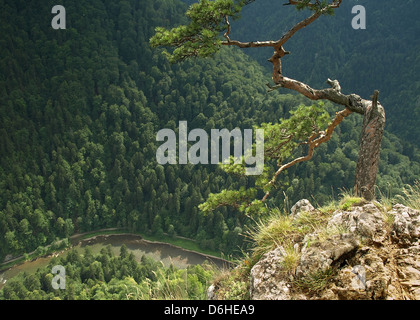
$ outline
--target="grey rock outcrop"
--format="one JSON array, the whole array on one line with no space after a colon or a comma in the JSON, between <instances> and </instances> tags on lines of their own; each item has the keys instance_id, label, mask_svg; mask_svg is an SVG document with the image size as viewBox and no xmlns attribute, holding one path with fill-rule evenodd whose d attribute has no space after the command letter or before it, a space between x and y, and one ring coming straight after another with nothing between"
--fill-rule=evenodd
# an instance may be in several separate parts
<instances>
[{"instance_id":1,"label":"grey rock outcrop","mask_svg":"<svg viewBox=\"0 0 420 320\"><path fill-rule=\"evenodd\" d=\"M291 208L291 215L295 217L295 218L299 216L300 213L305 212L311 212L315 210L315 209L309 201L310 200L304 199L300 200Z\"/></svg>"},{"instance_id":2,"label":"grey rock outcrop","mask_svg":"<svg viewBox=\"0 0 420 320\"><path fill-rule=\"evenodd\" d=\"M420 211L397 204L388 212L373 202L364 202L347 210L336 210L327 223L325 228L341 230L321 239L315 234L309 234L293 246L298 250L299 258L297 265L293 270L284 270L285 249L281 246L265 254L251 269L250 286L250 299L277 300L304 299L405 299L420 300ZM317 214L315 209L306 200L294 208L292 215L296 215L304 211ZM314 286L310 281L318 281ZM307 289L312 285L312 290Z\"/></svg>"},{"instance_id":3,"label":"grey rock outcrop","mask_svg":"<svg viewBox=\"0 0 420 320\"><path fill-rule=\"evenodd\" d=\"M387 234L386 229L386 224L383 214L375 204L371 203L368 203L362 206L356 206L351 209L351 211L340 211L336 213L328 223L328 227L337 226L346 228L350 232L363 238L378 242L384 241Z\"/></svg>"},{"instance_id":4,"label":"grey rock outcrop","mask_svg":"<svg viewBox=\"0 0 420 320\"><path fill-rule=\"evenodd\" d=\"M319 242L308 248L304 247L302 251L300 262L295 273L297 278L302 278L306 275L313 274L317 272L324 272L334 266L344 262L348 257L353 255L354 251L359 247L359 242L354 234L348 233L349 234L334 235L327 241Z\"/></svg>"},{"instance_id":5,"label":"grey rock outcrop","mask_svg":"<svg viewBox=\"0 0 420 320\"><path fill-rule=\"evenodd\" d=\"M290 290L290 286L286 280L282 278L282 263L286 254L285 253L283 248L279 247L263 256L261 260L251 269L251 282L250 293L252 298L258 300L264 299L265 300L291 300Z\"/></svg>"},{"instance_id":6,"label":"grey rock outcrop","mask_svg":"<svg viewBox=\"0 0 420 320\"><path fill-rule=\"evenodd\" d=\"M420 216L418 211L404 206L397 203L389 213L395 217L393 227L391 234L393 240L401 245L406 245L410 246L413 242L418 242L420 237Z\"/></svg>"}]
</instances>

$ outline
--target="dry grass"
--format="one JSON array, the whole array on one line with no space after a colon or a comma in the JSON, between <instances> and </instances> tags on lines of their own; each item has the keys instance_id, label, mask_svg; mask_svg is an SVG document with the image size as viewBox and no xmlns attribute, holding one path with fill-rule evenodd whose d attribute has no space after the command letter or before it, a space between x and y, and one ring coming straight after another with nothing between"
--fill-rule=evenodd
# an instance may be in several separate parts
<instances>
[{"instance_id":1,"label":"dry grass","mask_svg":"<svg viewBox=\"0 0 420 320\"><path fill-rule=\"evenodd\" d=\"M420 210L420 181L416 181L414 185L412 186L408 185L403 188L403 196L397 196L397 200L402 204L414 209L419 210Z\"/></svg>"},{"instance_id":2,"label":"dry grass","mask_svg":"<svg viewBox=\"0 0 420 320\"><path fill-rule=\"evenodd\" d=\"M304 292L307 292L311 294L315 294L323 290L336 275L336 271L332 268L328 268L327 270L323 271L319 271L300 279L298 279L293 282L295 287Z\"/></svg>"},{"instance_id":3,"label":"dry grass","mask_svg":"<svg viewBox=\"0 0 420 320\"><path fill-rule=\"evenodd\" d=\"M284 259L281 264L282 270L287 273L288 272L294 272L298 265L299 265L300 257L301 257L300 253L296 250L294 246L288 245L290 246L288 246L284 248L285 252L285 254L283 258Z\"/></svg>"},{"instance_id":4,"label":"dry grass","mask_svg":"<svg viewBox=\"0 0 420 320\"><path fill-rule=\"evenodd\" d=\"M311 245L315 242L322 242L334 235L349 232L345 227L333 227L327 228L327 223L336 210L348 210L353 206L364 204L366 200L354 196L351 192L343 191L339 201L334 200L313 212L302 212L295 218L277 209L272 209L265 218L258 219L246 234L254 243L252 251L246 254L238 263L239 267L223 275L218 282L221 287L221 292L224 292L222 299L247 299L249 295L249 276L252 268L264 254L279 247L283 248L285 253L282 265L283 272L293 272L299 264L301 254L295 250L295 244L301 242L306 234L315 234L307 245ZM384 220L390 228L394 221L394 216L388 212L396 202L401 203L414 209L420 210L420 182L418 181L412 186L406 186L403 190L404 195L391 198L380 194L381 200L375 203L383 213ZM330 269L323 272L313 274L300 280L295 283L296 287L304 291L315 293L323 289L335 274L334 270Z\"/></svg>"},{"instance_id":5,"label":"dry grass","mask_svg":"<svg viewBox=\"0 0 420 320\"><path fill-rule=\"evenodd\" d=\"M248 237L252 239L255 243L254 252L255 255L260 256L280 246L283 246L289 243L292 237L299 235L299 231L292 223L293 219L289 216L282 213L277 209L272 211L267 218L256 221L255 225L248 233Z\"/></svg>"}]
</instances>

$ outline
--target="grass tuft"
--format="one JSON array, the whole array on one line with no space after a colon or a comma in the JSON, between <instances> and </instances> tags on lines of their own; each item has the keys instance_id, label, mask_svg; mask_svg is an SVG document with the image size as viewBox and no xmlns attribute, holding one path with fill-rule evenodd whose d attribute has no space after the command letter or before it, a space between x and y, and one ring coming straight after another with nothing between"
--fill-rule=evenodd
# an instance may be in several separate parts
<instances>
[{"instance_id":1,"label":"grass tuft","mask_svg":"<svg viewBox=\"0 0 420 320\"><path fill-rule=\"evenodd\" d=\"M285 251L284 259L281 264L283 271L287 273L288 272L294 272L298 265L300 260L301 254L295 250L294 246L289 245L285 249L284 247Z\"/></svg>"},{"instance_id":2,"label":"grass tuft","mask_svg":"<svg viewBox=\"0 0 420 320\"><path fill-rule=\"evenodd\" d=\"M347 196L346 196L340 201L339 207L343 210L348 210L352 207L356 205L358 205L364 203L364 199L359 197Z\"/></svg>"},{"instance_id":3,"label":"grass tuft","mask_svg":"<svg viewBox=\"0 0 420 320\"><path fill-rule=\"evenodd\" d=\"M279 209L275 209L270 211L270 213L268 217L256 221L254 226L248 231L248 235L255 243L254 253L260 256L267 252L272 250L279 246L283 245L287 240L289 238L290 234L294 232L292 224L292 219L291 217L281 213Z\"/></svg>"},{"instance_id":4,"label":"grass tuft","mask_svg":"<svg viewBox=\"0 0 420 320\"><path fill-rule=\"evenodd\" d=\"M316 294L323 290L328 284L336 275L336 270L329 268L325 271L321 270L300 279L296 279L294 282L294 286L303 292L307 292L311 294Z\"/></svg>"},{"instance_id":5,"label":"grass tuft","mask_svg":"<svg viewBox=\"0 0 420 320\"><path fill-rule=\"evenodd\" d=\"M397 196L397 200L402 204L414 209L419 210L420 210L420 181L416 181L413 186L408 185L403 188L403 196Z\"/></svg>"}]
</instances>

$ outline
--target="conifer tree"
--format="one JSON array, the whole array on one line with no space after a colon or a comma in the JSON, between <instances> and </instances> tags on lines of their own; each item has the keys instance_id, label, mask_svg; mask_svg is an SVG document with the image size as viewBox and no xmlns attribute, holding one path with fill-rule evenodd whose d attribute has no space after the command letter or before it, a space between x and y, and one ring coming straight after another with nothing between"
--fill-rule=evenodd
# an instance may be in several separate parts
<instances>
[{"instance_id":1,"label":"conifer tree","mask_svg":"<svg viewBox=\"0 0 420 320\"><path fill-rule=\"evenodd\" d=\"M282 70L282 61L285 56L291 54L283 48L291 38L301 30L323 16L332 15L340 6L343 0L289 0L284 5L311 12L309 16L295 25L277 40L257 41L244 42L231 39L231 20L239 19L242 8L255 0L200 0L190 6L186 13L189 20L188 24L169 29L161 27L156 28L155 34L149 41L154 48L159 46L174 48L170 51L163 51L170 61L174 63L193 57L211 57L220 50L222 46L235 46L243 49L272 47L274 53L268 60L273 66L272 77L273 83L267 84L269 92L281 88L293 90L314 101L321 100L328 100L345 108L337 113L335 117L325 130L325 113L317 107L307 108L301 108L288 123L277 126L266 126L265 140L272 134L269 146L282 152L271 153L271 157L278 158L278 168L271 179L261 188L266 192L261 202L265 202L278 175L288 168L300 162L311 159L314 151L319 145L329 140L334 129L340 124L343 119L353 113L362 114L364 118L360 144L359 157L356 169L355 180L355 194L369 200L374 199L376 179L379 163L380 147L385 125L385 110L378 100L379 91L375 90L373 96L368 100L363 98L356 94L343 94L338 80L327 79L328 88L320 89L315 89L302 82L285 76ZM243 190L239 192L232 192L224 190L224 193L210 197L204 209L211 210L220 205L231 205L241 208L240 203L248 200L256 195L252 190ZM296 148L300 144L307 144L307 154L284 164L280 161L290 156L292 148ZM296 121L302 121L309 127L301 126L295 127ZM261 182L267 178L260 178Z\"/></svg>"}]
</instances>

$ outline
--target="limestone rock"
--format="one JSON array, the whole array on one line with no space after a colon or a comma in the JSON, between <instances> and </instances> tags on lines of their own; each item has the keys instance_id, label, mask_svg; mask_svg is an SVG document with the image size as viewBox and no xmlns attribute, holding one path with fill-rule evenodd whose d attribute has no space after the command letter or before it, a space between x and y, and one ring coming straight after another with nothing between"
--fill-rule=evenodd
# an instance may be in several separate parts
<instances>
[{"instance_id":1,"label":"limestone rock","mask_svg":"<svg viewBox=\"0 0 420 320\"><path fill-rule=\"evenodd\" d=\"M370 201L346 210L337 210L326 224L326 228L337 230L327 237L321 237L316 233L308 234L293 246L299 249L300 258L295 270L285 272L283 265L286 254L283 248L279 247L265 254L251 269L250 280L250 299L278 300L301 299L343 299L347 300L362 299L385 299L394 300L405 299L420 300L420 212L401 205L396 205L387 213ZM304 290L296 284L302 279L307 279L315 274L333 270L333 275L321 289L316 291ZM297 216L302 212L318 213L307 200L302 200L292 207L292 215Z\"/></svg>"},{"instance_id":2,"label":"limestone rock","mask_svg":"<svg viewBox=\"0 0 420 320\"><path fill-rule=\"evenodd\" d=\"M208 289L207 292L207 296L208 300L216 300L215 289L216 289L215 285L211 285Z\"/></svg>"},{"instance_id":3,"label":"limestone rock","mask_svg":"<svg viewBox=\"0 0 420 320\"><path fill-rule=\"evenodd\" d=\"M291 298L289 286L286 279L283 279L282 264L285 254L283 247L279 247L274 250L264 255L256 265L251 270L251 279L250 294L253 300L290 300Z\"/></svg>"},{"instance_id":4,"label":"limestone rock","mask_svg":"<svg viewBox=\"0 0 420 320\"><path fill-rule=\"evenodd\" d=\"M296 270L296 275L298 278L313 274L317 272L322 272L333 266L341 263L358 248L359 242L353 234L346 234L340 235L338 234L333 236L327 241L320 243L316 243L310 247L303 250L301 256L300 263Z\"/></svg>"},{"instance_id":5,"label":"limestone rock","mask_svg":"<svg viewBox=\"0 0 420 320\"><path fill-rule=\"evenodd\" d=\"M309 201L310 200L305 199L303 199L299 201L291 208L291 215L295 217L298 217L301 212L311 212L315 210L315 209Z\"/></svg>"},{"instance_id":6,"label":"limestone rock","mask_svg":"<svg viewBox=\"0 0 420 320\"><path fill-rule=\"evenodd\" d=\"M386 227L383 215L379 208L372 203L364 204L366 205L353 207L350 211L337 211L336 213L328 223L328 227L337 226L341 226L356 234L366 239L370 239L376 242L381 242L385 240L386 236Z\"/></svg>"},{"instance_id":7,"label":"limestone rock","mask_svg":"<svg viewBox=\"0 0 420 320\"><path fill-rule=\"evenodd\" d=\"M418 241L420 237L420 215L419 211L404 206L400 204L396 204L393 208L389 213L394 215L394 222L392 227L392 231L391 235L394 241L402 245L409 245L414 242Z\"/></svg>"},{"instance_id":8,"label":"limestone rock","mask_svg":"<svg viewBox=\"0 0 420 320\"><path fill-rule=\"evenodd\" d=\"M420 245L416 245L408 248L404 248L397 251L395 261L396 259L396 265L399 281L404 292L409 296L416 300L420 300Z\"/></svg>"}]
</instances>

